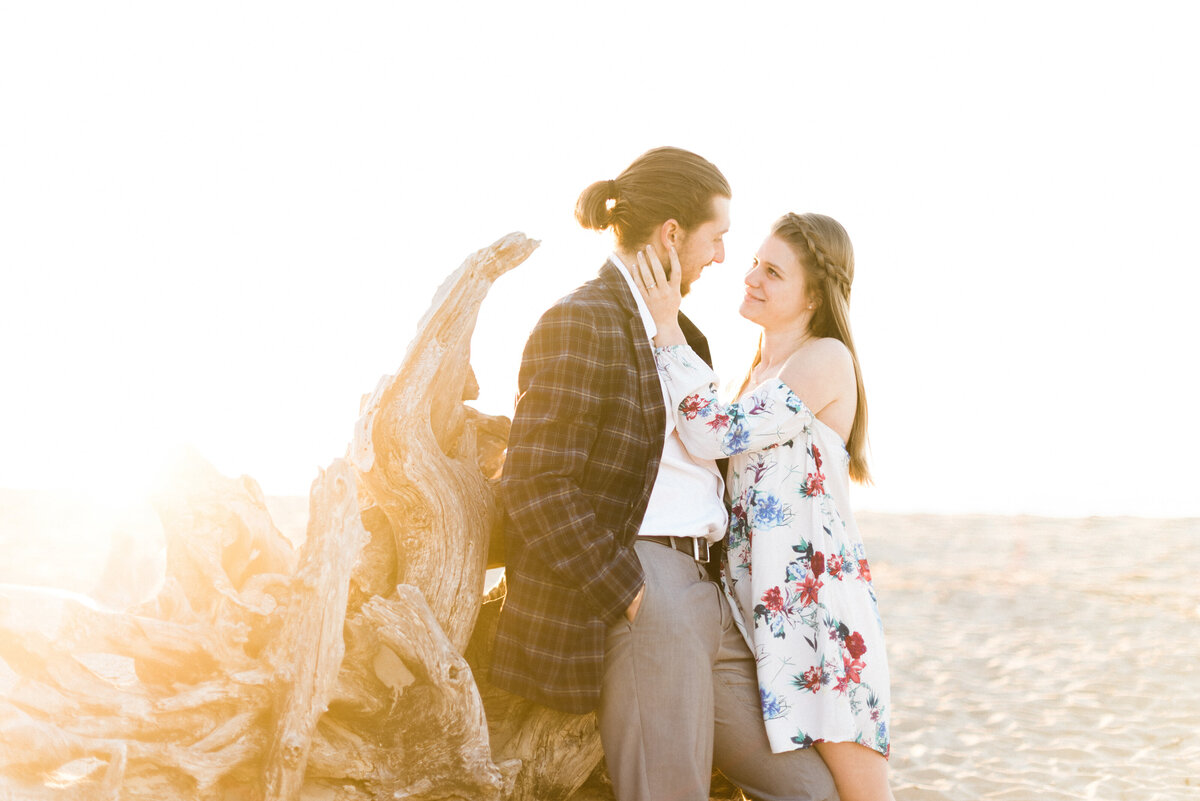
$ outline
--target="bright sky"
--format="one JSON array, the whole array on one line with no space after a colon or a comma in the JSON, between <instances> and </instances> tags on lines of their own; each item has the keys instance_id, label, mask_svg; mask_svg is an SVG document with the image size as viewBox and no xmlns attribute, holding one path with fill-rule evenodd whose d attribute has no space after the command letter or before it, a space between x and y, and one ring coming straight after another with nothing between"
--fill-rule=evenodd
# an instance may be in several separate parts
<instances>
[{"instance_id":1,"label":"bright sky","mask_svg":"<svg viewBox=\"0 0 1200 801\"><path fill-rule=\"evenodd\" d=\"M272 494L304 494L319 467L345 452L362 395L395 368L437 285L471 252L516 229L544 243L525 265L500 280L484 305L473 350L486 412L510 413L521 346L543 308L597 271L611 244L574 224L573 202L590 181L612 178L643 150L668 143L696 150L723 169L735 190L726 264L711 267L684 305L714 341L718 371L730 380L746 369L756 333L736 315L743 271L773 219L787 210L828 212L848 228L858 253L852 317L870 402L875 486L855 496L860 508L888 511L1199 515L1194 349L1199 340L1199 61L1194 4L1180 3L665 3L317 3L39 2L0 6L0 487L80 487L118 495L146 486L168 447L190 442L227 474L251 474Z\"/></svg>"}]
</instances>

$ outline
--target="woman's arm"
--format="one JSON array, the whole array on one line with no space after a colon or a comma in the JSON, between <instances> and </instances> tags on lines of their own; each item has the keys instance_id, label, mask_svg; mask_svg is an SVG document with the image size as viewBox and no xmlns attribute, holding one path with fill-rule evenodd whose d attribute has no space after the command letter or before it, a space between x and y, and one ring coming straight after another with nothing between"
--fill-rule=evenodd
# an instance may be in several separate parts
<instances>
[{"instance_id":1,"label":"woman's arm","mask_svg":"<svg viewBox=\"0 0 1200 801\"><path fill-rule=\"evenodd\" d=\"M813 414L801 399L780 379L765 382L735 402L722 404L717 395L717 376L686 344L665 347L655 347L656 363L672 404L677 429L689 453L696 457L717 459L740 453L764 450L789 442L804 432L812 424Z\"/></svg>"}]
</instances>

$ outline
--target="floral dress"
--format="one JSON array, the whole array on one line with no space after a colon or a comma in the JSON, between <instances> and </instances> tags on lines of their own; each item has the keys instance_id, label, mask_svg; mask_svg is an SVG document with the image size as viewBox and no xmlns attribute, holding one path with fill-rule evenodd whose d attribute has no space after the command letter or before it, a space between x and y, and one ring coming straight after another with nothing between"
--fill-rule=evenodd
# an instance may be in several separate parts
<instances>
[{"instance_id":1,"label":"floral dress","mask_svg":"<svg viewBox=\"0 0 1200 801\"><path fill-rule=\"evenodd\" d=\"M654 349L657 365L675 412L678 432L689 452L700 458L730 458L727 492L732 507L722 581L735 620L756 659L763 714L773 753L810 747L815 742L856 742L889 756L890 691L883 631L865 551L848 504L849 456L840 437L814 415L784 382L771 379L730 405L718 402L715 373L686 345Z\"/></svg>"}]
</instances>

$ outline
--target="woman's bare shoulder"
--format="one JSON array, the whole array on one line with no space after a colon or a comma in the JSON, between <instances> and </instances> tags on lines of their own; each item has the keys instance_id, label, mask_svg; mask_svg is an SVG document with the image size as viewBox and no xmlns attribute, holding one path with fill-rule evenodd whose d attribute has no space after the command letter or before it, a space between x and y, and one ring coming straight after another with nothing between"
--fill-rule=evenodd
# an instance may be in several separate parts
<instances>
[{"instance_id":1,"label":"woman's bare shoulder","mask_svg":"<svg viewBox=\"0 0 1200 801\"><path fill-rule=\"evenodd\" d=\"M854 374L853 361L849 351L843 343L833 338L824 338L808 342L789 358L779 376L805 403L815 413L844 396L854 384Z\"/></svg>"},{"instance_id":2,"label":"woman's bare shoulder","mask_svg":"<svg viewBox=\"0 0 1200 801\"><path fill-rule=\"evenodd\" d=\"M853 359L849 350L843 342L830 336L810 341L800 348L789 359L782 372L784 377L789 373L800 376L834 379L846 373L847 369L853 374Z\"/></svg>"}]
</instances>

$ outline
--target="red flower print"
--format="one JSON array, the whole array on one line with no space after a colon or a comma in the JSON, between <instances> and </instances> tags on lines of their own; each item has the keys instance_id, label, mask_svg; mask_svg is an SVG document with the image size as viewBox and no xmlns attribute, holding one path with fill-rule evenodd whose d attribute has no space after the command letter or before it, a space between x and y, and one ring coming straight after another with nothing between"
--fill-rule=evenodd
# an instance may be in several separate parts
<instances>
[{"instance_id":1,"label":"red flower print","mask_svg":"<svg viewBox=\"0 0 1200 801\"><path fill-rule=\"evenodd\" d=\"M694 395L689 396L682 401L680 408L689 420L695 419L698 414L707 406L706 402L698 395Z\"/></svg>"},{"instance_id":2,"label":"red flower print","mask_svg":"<svg viewBox=\"0 0 1200 801\"><path fill-rule=\"evenodd\" d=\"M858 564L859 578L867 581L871 581L871 573L867 559L859 559Z\"/></svg>"},{"instance_id":3,"label":"red flower print","mask_svg":"<svg viewBox=\"0 0 1200 801\"><path fill-rule=\"evenodd\" d=\"M712 420L706 424L710 429L715 431L727 427L730 421L730 417L728 415L717 413Z\"/></svg>"},{"instance_id":4,"label":"red flower print","mask_svg":"<svg viewBox=\"0 0 1200 801\"><path fill-rule=\"evenodd\" d=\"M778 587L772 587L765 592L762 600L767 609L776 612L781 611L783 607L783 600L781 592Z\"/></svg>"},{"instance_id":5,"label":"red flower print","mask_svg":"<svg viewBox=\"0 0 1200 801\"><path fill-rule=\"evenodd\" d=\"M846 678L856 683L861 683L861 671L866 667L865 663L857 659L847 659L843 657Z\"/></svg>"},{"instance_id":6,"label":"red flower print","mask_svg":"<svg viewBox=\"0 0 1200 801\"><path fill-rule=\"evenodd\" d=\"M822 464L822 459L819 450L817 446L813 445L812 450L816 468L820 471Z\"/></svg>"},{"instance_id":7,"label":"red flower print","mask_svg":"<svg viewBox=\"0 0 1200 801\"><path fill-rule=\"evenodd\" d=\"M814 576L820 577L824 571L824 554L820 552L816 552L811 559L811 568Z\"/></svg>"},{"instance_id":8,"label":"red flower print","mask_svg":"<svg viewBox=\"0 0 1200 801\"><path fill-rule=\"evenodd\" d=\"M808 668L804 675L804 689L809 691L815 693L820 689L822 681L821 671L815 666Z\"/></svg>"},{"instance_id":9,"label":"red flower print","mask_svg":"<svg viewBox=\"0 0 1200 801\"><path fill-rule=\"evenodd\" d=\"M840 676L837 680L834 690L840 694L844 694L847 692L850 680L847 676Z\"/></svg>"},{"instance_id":10,"label":"red flower print","mask_svg":"<svg viewBox=\"0 0 1200 801\"><path fill-rule=\"evenodd\" d=\"M825 476L819 472L817 473L809 473L807 476L807 495L811 496L825 493L823 483Z\"/></svg>"},{"instance_id":11,"label":"red flower print","mask_svg":"<svg viewBox=\"0 0 1200 801\"><path fill-rule=\"evenodd\" d=\"M856 660L864 654L867 649L862 636L860 632L855 632L846 638L846 647L852 658Z\"/></svg>"},{"instance_id":12,"label":"red flower print","mask_svg":"<svg viewBox=\"0 0 1200 801\"><path fill-rule=\"evenodd\" d=\"M830 556L828 567L828 571L830 575L840 580L842 576L843 564L843 558L839 555Z\"/></svg>"},{"instance_id":13,"label":"red flower print","mask_svg":"<svg viewBox=\"0 0 1200 801\"><path fill-rule=\"evenodd\" d=\"M818 577L809 575L805 577L804 581L799 583L797 587L800 593L801 602L805 606L818 602L819 589L824 586Z\"/></svg>"}]
</instances>

